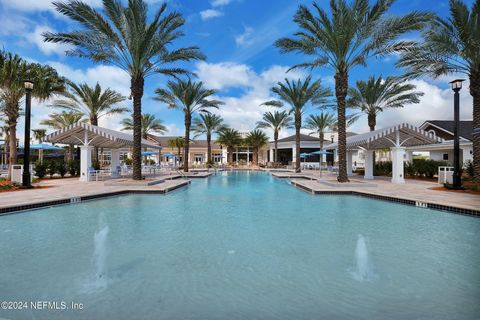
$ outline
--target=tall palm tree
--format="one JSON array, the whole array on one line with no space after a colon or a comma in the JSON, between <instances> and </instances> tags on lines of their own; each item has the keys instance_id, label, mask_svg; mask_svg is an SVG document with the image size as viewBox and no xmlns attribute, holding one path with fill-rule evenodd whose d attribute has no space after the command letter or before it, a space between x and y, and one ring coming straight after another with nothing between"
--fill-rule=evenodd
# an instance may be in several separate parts
<instances>
[{"instance_id":1,"label":"tall palm tree","mask_svg":"<svg viewBox=\"0 0 480 320\"><path fill-rule=\"evenodd\" d=\"M443 19L437 16L423 33L423 39L414 46L404 50L396 66L407 68L406 77L411 78L426 76L438 77L450 74L465 74L470 80L470 94L473 98L473 128L480 128L480 31L480 0L475 0L470 10L462 0L450 0L450 17ZM480 134L473 134L473 150L474 178L480 184Z\"/></svg>"},{"instance_id":2,"label":"tall palm tree","mask_svg":"<svg viewBox=\"0 0 480 320\"><path fill-rule=\"evenodd\" d=\"M192 115L198 112L209 112L208 109L213 108L217 108L224 103L217 100L208 100L212 95L216 94L217 91L213 89L206 89L203 84L203 82L193 82L189 79L185 80L178 79L177 81L168 81L166 89L160 88L156 89L154 99L167 104L169 108L180 109L183 111L184 115L185 132L184 161L184 171L188 173L189 157L190 132L192 120Z\"/></svg>"},{"instance_id":3,"label":"tall palm tree","mask_svg":"<svg viewBox=\"0 0 480 320\"><path fill-rule=\"evenodd\" d=\"M193 125L192 129L196 134L197 136L202 134L206 134L207 144L207 163L210 164L212 163L211 140L213 134L217 133L225 127L223 120L221 116L210 113L199 114L199 117L193 120Z\"/></svg>"},{"instance_id":4,"label":"tall palm tree","mask_svg":"<svg viewBox=\"0 0 480 320\"><path fill-rule=\"evenodd\" d=\"M331 96L331 91L327 88L323 88L320 84L320 80L312 82L310 76L303 80L291 81L286 78L284 83L278 82L276 87L272 87L271 91L278 96L280 100L274 100L263 103L264 105L280 107L284 107L285 102L289 107L289 113L294 115L295 136L296 146L295 172L300 172L300 130L302 126L302 117L306 110L309 104L320 105L326 103L326 98Z\"/></svg>"},{"instance_id":5,"label":"tall palm tree","mask_svg":"<svg viewBox=\"0 0 480 320\"><path fill-rule=\"evenodd\" d=\"M218 132L217 143L219 144L227 147L227 162L230 166L231 165L233 161L233 149L237 146L239 146L242 142L242 138L240 134L237 130L230 128L224 128Z\"/></svg>"},{"instance_id":6,"label":"tall palm tree","mask_svg":"<svg viewBox=\"0 0 480 320\"><path fill-rule=\"evenodd\" d=\"M82 113L89 121L91 125L98 126L99 119L107 115L120 114L131 110L129 108L118 106L121 102L123 102L126 98L119 93L108 88L106 89L102 89L98 82L93 88L86 83L78 85L69 81L69 88L70 90L64 93L65 98L57 99L52 102L52 106Z\"/></svg>"},{"instance_id":7,"label":"tall palm tree","mask_svg":"<svg viewBox=\"0 0 480 320\"><path fill-rule=\"evenodd\" d=\"M57 130L62 129L71 125L78 123L83 123L87 122L87 119L83 119L84 115L83 113L75 111L63 111L60 113L53 113L49 114L49 118L41 121L40 125L46 126ZM68 159L73 161L74 149L74 145L70 144L69 147L69 155Z\"/></svg>"},{"instance_id":8,"label":"tall palm tree","mask_svg":"<svg viewBox=\"0 0 480 320\"><path fill-rule=\"evenodd\" d=\"M382 55L397 51L413 43L409 41L396 41L399 36L408 32L421 29L432 16L415 11L402 16L394 16L387 13L396 0L378 0L371 4L369 0L357 0L349 3L345 0L330 0L330 14L317 3L313 2L314 12L305 6L300 5L294 17L294 22L296 22L300 29L292 38L283 38L276 41L276 45L283 52L294 52L312 56L312 60L293 66L312 69L317 67L330 66L335 72L335 93L337 102L338 134L338 141L339 171L338 182L348 182L346 160L346 100L349 84L349 73L357 66L366 66L369 57Z\"/></svg>"},{"instance_id":9,"label":"tall palm tree","mask_svg":"<svg viewBox=\"0 0 480 320\"><path fill-rule=\"evenodd\" d=\"M405 83L404 81L396 77L388 77L384 79L381 76L376 79L373 75L366 81L360 80L356 82L356 88L349 88L349 94L348 107L358 109L368 117L368 125L371 131L375 130L377 114L389 108L401 108L408 104L415 104L420 102L420 98L424 94L415 90L417 86Z\"/></svg>"},{"instance_id":10,"label":"tall palm tree","mask_svg":"<svg viewBox=\"0 0 480 320\"><path fill-rule=\"evenodd\" d=\"M259 150L268 143L268 136L262 131L258 129L256 129L248 133L245 139L245 143L252 147L253 147L253 161L254 165L258 165L258 158Z\"/></svg>"},{"instance_id":11,"label":"tall palm tree","mask_svg":"<svg viewBox=\"0 0 480 320\"><path fill-rule=\"evenodd\" d=\"M185 141L183 137L175 137L175 138L168 141L168 147L173 149L176 148L177 148L178 161L180 165L181 150L185 145Z\"/></svg>"},{"instance_id":12,"label":"tall palm tree","mask_svg":"<svg viewBox=\"0 0 480 320\"><path fill-rule=\"evenodd\" d=\"M273 112L266 112L263 114L262 121L257 122L257 127L266 129L267 128L273 130L274 138L274 156L272 160L275 164L278 160L278 143L279 133L281 129L288 128L292 128L292 119L286 111L275 111Z\"/></svg>"},{"instance_id":13,"label":"tall palm tree","mask_svg":"<svg viewBox=\"0 0 480 320\"><path fill-rule=\"evenodd\" d=\"M144 113L146 114L142 114L142 119L141 123L142 127L142 135L143 139L147 139L149 134L154 133L152 132L164 134L168 129L162 124L162 120L157 118L152 114ZM126 118L121 121L121 123L123 126L121 130L126 130L130 131L133 130L133 118Z\"/></svg>"},{"instance_id":14,"label":"tall palm tree","mask_svg":"<svg viewBox=\"0 0 480 320\"><path fill-rule=\"evenodd\" d=\"M184 69L176 67L169 67L172 63L197 59L205 59L196 47L188 47L171 50L171 45L184 35L180 28L185 24L185 19L177 12L166 13L167 3L162 4L158 10L152 14L148 12L148 6L145 0L130 0L127 7L123 7L122 1L112 0L103 0L103 11L98 11L84 2L76 0L53 3L57 11L79 23L84 28L66 33L44 33L44 39L48 42L72 44L76 49L68 51L70 55L88 58L95 62L112 64L124 70L131 76L131 96L133 100L133 173L132 178L139 181L142 177L141 172L141 102L144 92L144 84L145 78L155 73L173 76L190 73Z\"/></svg>"},{"instance_id":15,"label":"tall palm tree","mask_svg":"<svg viewBox=\"0 0 480 320\"><path fill-rule=\"evenodd\" d=\"M5 116L7 124L9 127L9 164L15 164L17 156L17 145L16 129L21 110L20 103L25 93L24 84L24 80L28 78L35 84L32 93L32 97L42 101L44 101L65 90L65 79L59 76L55 70L49 66L36 63L31 63L26 61L19 56L8 52L0 52L0 99L4 104L3 112Z\"/></svg>"}]
</instances>

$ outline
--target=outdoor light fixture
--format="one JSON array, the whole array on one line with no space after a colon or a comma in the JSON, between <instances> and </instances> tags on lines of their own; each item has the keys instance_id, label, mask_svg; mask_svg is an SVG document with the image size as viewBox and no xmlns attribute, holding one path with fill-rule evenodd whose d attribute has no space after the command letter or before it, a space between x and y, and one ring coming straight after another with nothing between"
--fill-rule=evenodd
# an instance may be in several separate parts
<instances>
[{"instance_id":1,"label":"outdoor light fixture","mask_svg":"<svg viewBox=\"0 0 480 320\"><path fill-rule=\"evenodd\" d=\"M456 79L450 82L450 83L452 87L453 92L454 91L458 90L458 91L462 89L462 82L466 80L463 79Z\"/></svg>"},{"instance_id":2,"label":"outdoor light fixture","mask_svg":"<svg viewBox=\"0 0 480 320\"><path fill-rule=\"evenodd\" d=\"M31 107L31 93L35 84L30 80L24 80L24 86L26 91L25 108L25 124L24 147L23 166L22 183L22 188L31 188L30 159L30 129Z\"/></svg>"},{"instance_id":3,"label":"outdoor light fixture","mask_svg":"<svg viewBox=\"0 0 480 320\"><path fill-rule=\"evenodd\" d=\"M461 182L461 175L460 158L459 139L459 135L458 131L459 127L459 116L460 100L459 93L462 87L462 82L466 80L463 79L457 79L450 82L452 89L454 92L454 161L453 184L453 189L462 189Z\"/></svg>"}]
</instances>

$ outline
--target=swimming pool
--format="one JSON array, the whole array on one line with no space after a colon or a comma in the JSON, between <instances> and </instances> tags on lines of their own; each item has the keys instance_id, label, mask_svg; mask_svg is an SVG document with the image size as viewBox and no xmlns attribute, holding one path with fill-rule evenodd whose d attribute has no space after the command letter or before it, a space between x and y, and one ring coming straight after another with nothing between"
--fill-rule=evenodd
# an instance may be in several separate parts
<instances>
[{"instance_id":1,"label":"swimming pool","mask_svg":"<svg viewBox=\"0 0 480 320\"><path fill-rule=\"evenodd\" d=\"M478 319L480 315L480 240L480 219L354 196L313 196L265 173L257 172L231 172L193 181L189 187L164 195L129 195L27 212L0 217L0 301L51 301L83 304L83 310L0 310L0 318L15 319L321 319Z\"/></svg>"}]
</instances>

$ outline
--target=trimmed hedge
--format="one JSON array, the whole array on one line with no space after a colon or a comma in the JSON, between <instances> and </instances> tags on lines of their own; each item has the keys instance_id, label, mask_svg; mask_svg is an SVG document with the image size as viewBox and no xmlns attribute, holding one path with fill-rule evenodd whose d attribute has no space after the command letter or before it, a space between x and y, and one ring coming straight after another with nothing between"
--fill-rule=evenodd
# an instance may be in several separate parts
<instances>
[{"instance_id":1,"label":"trimmed hedge","mask_svg":"<svg viewBox=\"0 0 480 320\"><path fill-rule=\"evenodd\" d=\"M415 176L420 177L433 178L437 175L439 166L448 166L448 162L444 161L439 161L428 159L413 159L413 161L405 163L405 176ZM392 170L392 161L384 161L382 162L377 162L375 165L375 175L386 176L391 176Z\"/></svg>"}]
</instances>

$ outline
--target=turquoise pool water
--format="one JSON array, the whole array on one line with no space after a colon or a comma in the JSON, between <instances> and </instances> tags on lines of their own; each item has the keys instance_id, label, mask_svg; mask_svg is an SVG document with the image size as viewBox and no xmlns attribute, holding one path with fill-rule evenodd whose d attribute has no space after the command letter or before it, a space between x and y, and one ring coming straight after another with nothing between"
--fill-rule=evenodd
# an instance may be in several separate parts
<instances>
[{"instance_id":1,"label":"turquoise pool water","mask_svg":"<svg viewBox=\"0 0 480 320\"><path fill-rule=\"evenodd\" d=\"M314 196L289 186L286 182L258 172L233 172L193 181L189 187L164 195L132 195L51 208L0 217L0 301L51 301L83 304L83 310L0 310L0 318L17 319L474 319L480 318L480 219L353 196Z\"/></svg>"}]
</instances>

